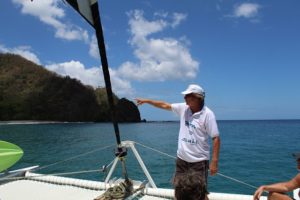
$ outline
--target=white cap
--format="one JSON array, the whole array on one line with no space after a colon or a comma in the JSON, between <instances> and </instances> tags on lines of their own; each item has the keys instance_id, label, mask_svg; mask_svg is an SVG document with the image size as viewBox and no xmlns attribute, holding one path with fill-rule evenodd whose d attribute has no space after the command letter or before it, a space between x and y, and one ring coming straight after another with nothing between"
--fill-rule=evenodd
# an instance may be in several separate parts
<instances>
[{"instance_id":1,"label":"white cap","mask_svg":"<svg viewBox=\"0 0 300 200\"><path fill-rule=\"evenodd\" d=\"M190 93L198 94L204 97L205 97L205 93L204 89L200 86L195 84L190 84L186 90L182 92L183 95L192 94Z\"/></svg>"}]
</instances>

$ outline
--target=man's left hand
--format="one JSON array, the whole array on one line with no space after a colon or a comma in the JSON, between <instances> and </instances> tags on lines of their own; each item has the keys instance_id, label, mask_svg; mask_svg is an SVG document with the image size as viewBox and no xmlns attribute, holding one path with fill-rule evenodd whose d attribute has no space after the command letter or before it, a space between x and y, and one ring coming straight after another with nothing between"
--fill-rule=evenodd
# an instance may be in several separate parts
<instances>
[{"instance_id":1,"label":"man's left hand","mask_svg":"<svg viewBox=\"0 0 300 200\"><path fill-rule=\"evenodd\" d=\"M216 160L211 160L210 167L210 175L212 175L212 176L216 174L218 171L218 161Z\"/></svg>"}]
</instances>

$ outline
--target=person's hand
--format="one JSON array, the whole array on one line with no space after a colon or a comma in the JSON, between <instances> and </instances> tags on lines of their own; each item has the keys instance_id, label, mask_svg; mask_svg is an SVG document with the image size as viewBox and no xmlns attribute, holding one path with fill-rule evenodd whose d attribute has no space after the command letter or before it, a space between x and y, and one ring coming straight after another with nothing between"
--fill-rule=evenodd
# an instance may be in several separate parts
<instances>
[{"instance_id":1,"label":"person's hand","mask_svg":"<svg viewBox=\"0 0 300 200\"><path fill-rule=\"evenodd\" d=\"M255 192L253 196L253 200L259 200L260 197L264 191L264 186L260 186Z\"/></svg>"},{"instance_id":2,"label":"person's hand","mask_svg":"<svg viewBox=\"0 0 300 200\"><path fill-rule=\"evenodd\" d=\"M210 167L210 175L212 175L212 176L216 174L218 171L218 161L216 160L211 160Z\"/></svg>"},{"instance_id":3,"label":"person's hand","mask_svg":"<svg viewBox=\"0 0 300 200\"><path fill-rule=\"evenodd\" d=\"M145 99L137 98L135 98L135 99L137 106L141 105L145 103Z\"/></svg>"}]
</instances>

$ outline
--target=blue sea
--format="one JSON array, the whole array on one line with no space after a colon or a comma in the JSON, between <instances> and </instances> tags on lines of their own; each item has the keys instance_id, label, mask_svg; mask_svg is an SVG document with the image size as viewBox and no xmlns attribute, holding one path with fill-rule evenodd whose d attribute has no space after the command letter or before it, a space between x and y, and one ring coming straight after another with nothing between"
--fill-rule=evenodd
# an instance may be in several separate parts
<instances>
[{"instance_id":1,"label":"blue sea","mask_svg":"<svg viewBox=\"0 0 300 200\"><path fill-rule=\"evenodd\" d=\"M219 175L209 177L209 191L230 193L253 194L255 189L251 187L290 179L297 173L295 161L292 156L292 152L300 152L300 120L253 120L249 121L217 121L221 135L221 144L219 166ZM113 126L109 123L60 123L38 124L9 124L1 123L0 128L0 139L19 145L25 152L23 157L12 169L38 165L43 168L35 172L51 174L99 169L108 164L114 159L114 150L116 143ZM173 176L175 164L175 159L142 146L147 146L169 155L176 156L178 128L179 130L179 122L148 122L146 123L137 123L119 124L121 140L131 140L139 143L136 147L144 161L157 186L167 188L171 187L171 180ZM127 152L126 163L129 178L133 179L146 180L139 165L133 156L132 151ZM73 175L69 176L80 178L103 181L108 173L100 172ZM119 164L117 171L113 176L121 176L121 169ZM75 158L66 162L60 162L70 158ZM50 164L59 162L56 166Z\"/></svg>"}]
</instances>

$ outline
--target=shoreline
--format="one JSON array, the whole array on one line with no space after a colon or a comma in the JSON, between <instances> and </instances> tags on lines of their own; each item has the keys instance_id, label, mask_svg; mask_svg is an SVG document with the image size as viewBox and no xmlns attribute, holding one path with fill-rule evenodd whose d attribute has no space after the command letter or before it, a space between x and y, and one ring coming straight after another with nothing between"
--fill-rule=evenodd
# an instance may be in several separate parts
<instances>
[{"instance_id":1,"label":"shoreline","mask_svg":"<svg viewBox=\"0 0 300 200\"><path fill-rule=\"evenodd\" d=\"M59 121L45 121L27 120L13 120L11 121L0 121L0 125L23 125L46 124L79 124L90 123L88 124L97 123L112 123L110 122L77 122ZM241 119L239 120L216 120L219 122L231 122L236 121L236 122L263 121L299 121L300 119ZM175 122L176 123L180 121L176 120L149 120L149 121L142 122L144 121L138 122L126 122L129 123L173 123ZM120 122L120 124L124 124L124 122Z\"/></svg>"},{"instance_id":2,"label":"shoreline","mask_svg":"<svg viewBox=\"0 0 300 200\"><path fill-rule=\"evenodd\" d=\"M55 121L42 121L26 120L16 120L14 121L0 121L0 125L24 125L29 124L27 125L42 124L59 124L76 123L95 123L93 122L71 122Z\"/></svg>"}]
</instances>

